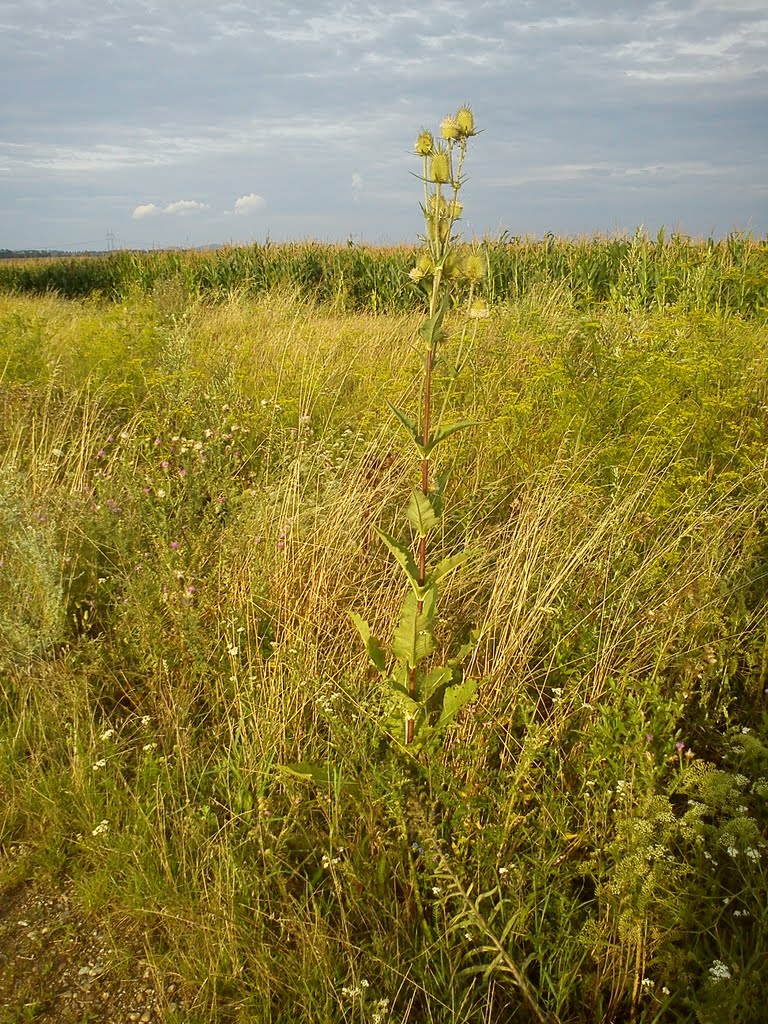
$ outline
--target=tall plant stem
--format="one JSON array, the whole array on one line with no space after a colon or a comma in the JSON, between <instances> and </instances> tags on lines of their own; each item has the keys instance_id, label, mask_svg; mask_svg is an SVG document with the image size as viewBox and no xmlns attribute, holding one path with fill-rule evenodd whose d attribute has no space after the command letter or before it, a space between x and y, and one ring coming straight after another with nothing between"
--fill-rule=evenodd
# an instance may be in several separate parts
<instances>
[{"instance_id":1,"label":"tall plant stem","mask_svg":"<svg viewBox=\"0 0 768 1024\"><path fill-rule=\"evenodd\" d=\"M421 437L424 452L421 467L421 490L426 497L429 493L429 457L426 450L429 442L430 431L432 372L436 345L432 344L426 353L422 409ZM426 579L427 536L422 536L419 541L418 561L419 585L423 586ZM441 279L441 268L437 267L435 274L430 304L430 317L436 312L439 302ZM409 695L413 700L417 700L417 683L416 668L412 667L409 673ZM408 717L405 727L405 745L412 743L414 735L414 720ZM423 612L423 598L416 603L419 614Z\"/></svg>"}]
</instances>

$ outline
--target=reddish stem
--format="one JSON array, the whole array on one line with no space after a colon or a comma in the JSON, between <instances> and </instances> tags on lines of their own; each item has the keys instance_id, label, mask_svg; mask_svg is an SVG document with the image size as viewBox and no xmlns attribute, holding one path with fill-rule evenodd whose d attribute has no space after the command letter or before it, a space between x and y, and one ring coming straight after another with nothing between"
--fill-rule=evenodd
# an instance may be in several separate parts
<instances>
[{"instance_id":1,"label":"reddish stem","mask_svg":"<svg viewBox=\"0 0 768 1024\"><path fill-rule=\"evenodd\" d=\"M431 348L426 357L426 367L424 389L422 442L425 450L429 440L431 400L431 382L433 355ZM419 585L423 587L426 577L426 563L427 537L420 537L419 548ZM425 452L422 459L422 491L426 496L429 492L429 458ZM417 697L417 688L416 667L411 667L409 674L409 696L415 701ZM414 737L414 719L406 719L405 741L406 745L412 742ZM423 611L423 598L417 601L417 610L420 615Z\"/></svg>"}]
</instances>

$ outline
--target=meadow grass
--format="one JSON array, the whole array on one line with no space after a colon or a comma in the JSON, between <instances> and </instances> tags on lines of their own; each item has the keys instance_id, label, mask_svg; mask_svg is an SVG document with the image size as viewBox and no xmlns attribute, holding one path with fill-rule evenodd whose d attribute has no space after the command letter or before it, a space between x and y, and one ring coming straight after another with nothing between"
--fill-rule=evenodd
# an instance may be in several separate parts
<instances>
[{"instance_id":1,"label":"meadow grass","mask_svg":"<svg viewBox=\"0 0 768 1024\"><path fill-rule=\"evenodd\" d=\"M443 587L436 633L447 658L467 642L478 693L441 746L417 762L388 742L380 690L347 612L357 609L384 637L397 619L403 584L374 527L403 536L402 505L414 484L413 459L387 405L416 407L420 390L413 314L357 312L277 287L255 298L236 289L212 305L181 287L149 289L118 301L0 294L0 844L3 878L72 878L80 898L119 935L139 935L154 969L179 984L181 1009L165 1011L167 1021L446 1024L518 1021L746 1022L759 1019L768 991L767 835L768 797L766 558L768 330L760 316L612 302L583 308L570 289L534 288L480 320L466 371L455 380L436 372L432 398L480 425L451 439L451 478L434 554L471 548L477 557ZM302 761L329 766L327 785L310 785L284 769Z\"/></svg>"}]
</instances>

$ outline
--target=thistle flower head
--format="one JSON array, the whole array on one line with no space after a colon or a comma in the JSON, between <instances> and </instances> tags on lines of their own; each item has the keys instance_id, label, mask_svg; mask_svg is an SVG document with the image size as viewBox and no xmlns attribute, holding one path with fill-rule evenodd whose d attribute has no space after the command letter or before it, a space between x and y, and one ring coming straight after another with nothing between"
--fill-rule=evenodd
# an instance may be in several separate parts
<instances>
[{"instance_id":1,"label":"thistle flower head","mask_svg":"<svg viewBox=\"0 0 768 1024\"><path fill-rule=\"evenodd\" d=\"M481 281L485 274L486 268L486 260L482 253L478 251L472 251L465 257L464 264L464 275L469 282L475 284Z\"/></svg>"},{"instance_id":2,"label":"thistle flower head","mask_svg":"<svg viewBox=\"0 0 768 1024\"><path fill-rule=\"evenodd\" d=\"M417 155L424 157L430 157L435 151L434 140L431 132L426 129L422 129L419 133L415 145L415 151Z\"/></svg>"},{"instance_id":3,"label":"thistle flower head","mask_svg":"<svg viewBox=\"0 0 768 1024\"><path fill-rule=\"evenodd\" d=\"M443 196L434 193L429 196L428 210L428 214L439 219L448 215L448 204Z\"/></svg>"},{"instance_id":4,"label":"thistle flower head","mask_svg":"<svg viewBox=\"0 0 768 1024\"><path fill-rule=\"evenodd\" d=\"M458 281L464 277L462 264L455 251L450 251L446 257L443 266L443 276L449 280Z\"/></svg>"},{"instance_id":5,"label":"thistle flower head","mask_svg":"<svg viewBox=\"0 0 768 1024\"><path fill-rule=\"evenodd\" d=\"M484 300L478 299L473 301L468 311L468 316L472 319L484 319L490 317L490 312L487 305Z\"/></svg>"},{"instance_id":6,"label":"thistle flower head","mask_svg":"<svg viewBox=\"0 0 768 1024\"><path fill-rule=\"evenodd\" d=\"M464 105L458 111L454 119L459 130L460 135L466 138L476 135L474 123L474 116L471 109L468 105Z\"/></svg>"},{"instance_id":7,"label":"thistle flower head","mask_svg":"<svg viewBox=\"0 0 768 1024\"><path fill-rule=\"evenodd\" d=\"M443 139L453 141L458 140L462 133L456 118L452 116L447 116L442 121L440 125L441 135Z\"/></svg>"},{"instance_id":8,"label":"thistle flower head","mask_svg":"<svg viewBox=\"0 0 768 1024\"><path fill-rule=\"evenodd\" d=\"M449 183L451 179L450 168L450 160L447 152L443 147L438 147L431 157L429 168L429 180L439 184Z\"/></svg>"},{"instance_id":9,"label":"thistle flower head","mask_svg":"<svg viewBox=\"0 0 768 1024\"><path fill-rule=\"evenodd\" d=\"M434 262L430 256L426 254L422 254L419 258L416 264L409 272L409 276L411 280L417 283L426 277L434 274Z\"/></svg>"}]
</instances>

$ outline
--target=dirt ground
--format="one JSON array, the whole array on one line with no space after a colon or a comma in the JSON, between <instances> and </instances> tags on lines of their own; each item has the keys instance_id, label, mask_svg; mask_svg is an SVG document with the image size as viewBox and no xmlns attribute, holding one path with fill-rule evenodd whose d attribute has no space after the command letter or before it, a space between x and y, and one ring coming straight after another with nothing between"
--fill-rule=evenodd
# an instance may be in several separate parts
<instances>
[{"instance_id":1,"label":"dirt ground","mask_svg":"<svg viewBox=\"0 0 768 1024\"><path fill-rule=\"evenodd\" d=\"M144 958L136 940L116 943L106 929L80 907L70 885L59 891L37 880L4 882L0 878L0 1024L133 1024L155 1024L178 1019L178 984L160 979Z\"/></svg>"}]
</instances>

